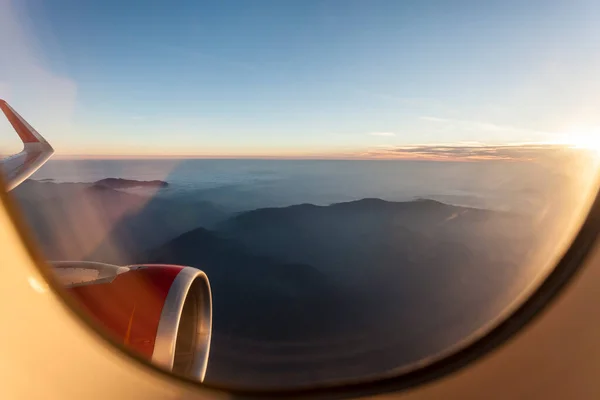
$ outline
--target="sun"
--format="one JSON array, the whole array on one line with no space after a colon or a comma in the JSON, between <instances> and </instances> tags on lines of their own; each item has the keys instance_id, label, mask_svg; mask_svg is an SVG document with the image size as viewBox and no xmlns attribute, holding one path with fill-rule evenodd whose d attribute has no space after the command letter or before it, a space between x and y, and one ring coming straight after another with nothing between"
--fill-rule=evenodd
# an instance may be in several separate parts
<instances>
[{"instance_id":1,"label":"sun","mask_svg":"<svg viewBox=\"0 0 600 400\"><path fill-rule=\"evenodd\" d=\"M565 144L573 148L579 149L590 150L594 151L600 155L600 127L594 129L588 129L579 131L575 131L565 134L561 140Z\"/></svg>"},{"instance_id":2,"label":"sun","mask_svg":"<svg viewBox=\"0 0 600 400\"><path fill-rule=\"evenodd\" d=\"M600 153L600 136L592 135L583 136L575 137L573 141L574 147L578 148L594 150Z\"/></svg>"}]
</instances>

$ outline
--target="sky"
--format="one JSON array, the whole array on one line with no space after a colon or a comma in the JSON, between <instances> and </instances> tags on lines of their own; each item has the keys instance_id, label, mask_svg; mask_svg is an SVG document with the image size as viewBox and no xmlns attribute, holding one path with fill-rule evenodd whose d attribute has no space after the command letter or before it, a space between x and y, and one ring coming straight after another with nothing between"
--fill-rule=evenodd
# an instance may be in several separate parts
<instances>
[{"instance_id":1,"label":"sky","mask_svg":"<svg viewBox=\"0 0 600 400\"><path fill-rule=\"evenodd\" d=\"M450 152L450 157L464 156L463 148L502 149L507 146L585 141L594 143L600 120L600 2L592 0L464 1L432 0L410 1L382 0L260 0L158 1L0 0L0 94L53 144L58 156L79 155L317 157L411 157ZM0 123L0 150L18 148L18 141L4 119Z\"/></svg>"}]
</instances>

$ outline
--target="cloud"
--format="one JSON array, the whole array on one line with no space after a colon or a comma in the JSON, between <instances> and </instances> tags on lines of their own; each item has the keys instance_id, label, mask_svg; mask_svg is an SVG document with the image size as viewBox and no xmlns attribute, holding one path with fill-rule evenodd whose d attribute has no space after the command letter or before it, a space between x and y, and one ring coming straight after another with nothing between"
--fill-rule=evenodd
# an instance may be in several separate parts
<instances>
[{"instance_id":1,"label":"cloud","mask_svg":"<svg viewBox=\"0 0 600 400\"><path fill-rule=\"evenodd\" d=\"M425 121L438 122L451 122L452 120L444 118L435 117L431 116L422 116L418 118Z\"/></svg>"},{"instance_id":2,"label":"cloud","mask_svg":"<svg viewBox=\"0 0 600 400\"><path fill-rule=\"evenodd\" d=\"M547 159L572 153L573 149L563 145L543 144L501 145L483 145L472 144L468 145L427 145L405 146L391 146L385 149L377 148L370 150L366 155L373 157L385 158L416 159L444 161L470 161L487 160L510 161L535 161L543 159Z\"/></svg>"},{"instance_id":3,"label":"cloud","mask_svg":"<svg viewBox=\"0 0 600 400\"><path fill-rule=\"evenodd\" d=\"M371 136L388 137L393 137L397 135L393 132L371 132L367 134Z\"/></svg>"}]
</instances>

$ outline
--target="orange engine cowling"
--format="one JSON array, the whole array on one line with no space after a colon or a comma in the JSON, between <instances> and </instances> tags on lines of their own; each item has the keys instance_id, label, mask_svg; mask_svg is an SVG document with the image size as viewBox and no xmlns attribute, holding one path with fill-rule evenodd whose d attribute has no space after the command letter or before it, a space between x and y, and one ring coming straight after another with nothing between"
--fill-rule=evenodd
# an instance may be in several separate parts
<instances>
[{"instance_id":1,"label":"orange engine cowling","mask_svg":"<svg viewBox=\"0 0 600 400\"><path fill-rule=\"evenodd\" d=\"M179 375L198 381L203 381L206 371L210 349L212 316L212 302L210 286L207 276L201 271L195 268L172 265L140 265L120 267L107 264L87 262L54 262L55 271L69 292L89 316L105 329L107 333L130 349L153 363Z\"/></svg>"}]
</instances>

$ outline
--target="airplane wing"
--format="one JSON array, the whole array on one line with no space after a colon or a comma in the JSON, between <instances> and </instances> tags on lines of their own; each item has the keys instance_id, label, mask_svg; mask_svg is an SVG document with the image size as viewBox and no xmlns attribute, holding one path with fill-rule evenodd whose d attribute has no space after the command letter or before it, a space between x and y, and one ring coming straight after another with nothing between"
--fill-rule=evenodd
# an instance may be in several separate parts
<instances>
[{"instance_id":1,"label":"airplane wing","mask_svg":"<svg viewBox=\"0 0 600 400\"><path fill-rule=\"evenodd\" d=\"M24 149L18 153L0 160L0 169L3 171L5 180L7 184L7 190L12 190L30 176L46 162L52 155L55 152L48 142L30 125L5 101L0 99L0 108L6 116L24 144Z\"/></svg>"},{"instance_id":2,"label":"airplane wing","mask_svg":"<svg viewBox=\"0 0 600 400\"><path fill-rule=\"evenodd\" d=\"M68 288L92 284L110 283L120 274L129 272L130 268L95 262L76 262L63 261L59 262L52 262L51 264L54 268L55 275L63 287Z\"/></svg>"}]
</instances>

